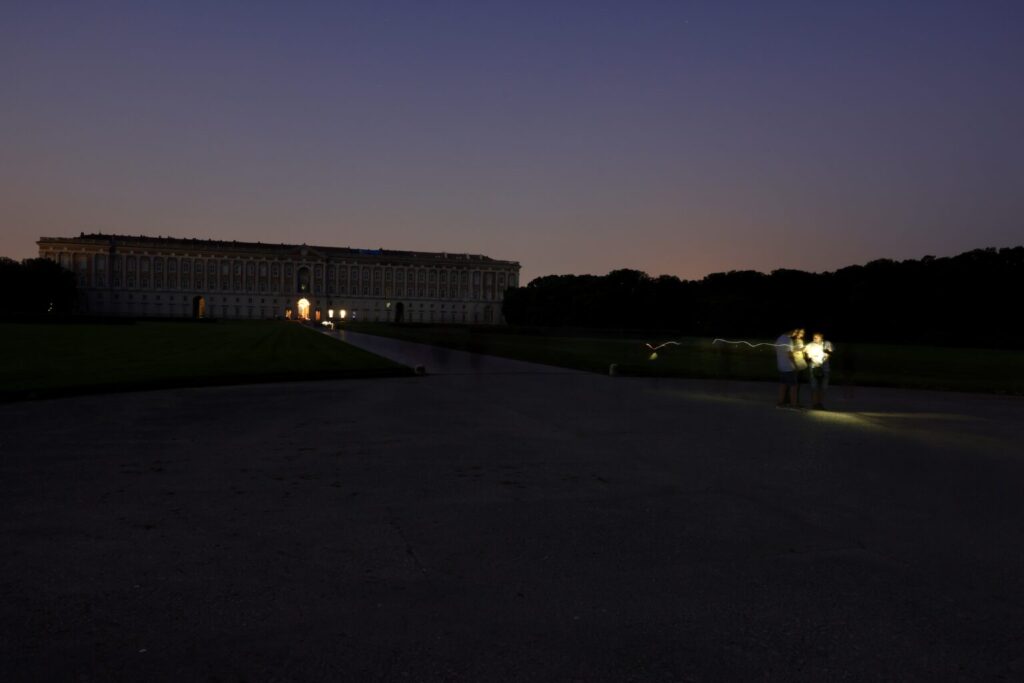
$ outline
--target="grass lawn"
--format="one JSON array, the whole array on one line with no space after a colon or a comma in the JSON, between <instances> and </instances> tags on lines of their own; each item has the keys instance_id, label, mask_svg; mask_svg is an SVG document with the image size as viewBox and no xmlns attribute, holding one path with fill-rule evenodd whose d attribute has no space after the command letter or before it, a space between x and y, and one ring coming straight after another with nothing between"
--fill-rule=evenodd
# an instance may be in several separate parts
<instances>
[{"instance_id":1,"label":"grass lawn","mask_svg":"<svg viewBox=\"0 0 1024 683\"><path fill-rule=\"evenodd\" d=\"M619 373L626 375L763 380L776 380L774 348L712 344L712 339L700 338L674 339L682 344L661 349L654 360L644 343L659 344L668 338L639 339L635 338L565 336L518 332L514 328L395 325L360 323L350 326L353 330L553 365L606 373L611 363L617 364ZM1014 394L1024 394L1024 352L1020 351L867 344L847 344L835 339L837 351L833 358L832 383Z\"/></svg>"},{"instance_id":2,"label":"grass lawn","mask_svg":"<svg viewBox=\"0 0 1024 683\"><path fill-rule=\"evenodd\" d=\"M259 382L402 375L412 374L409 369L316 332L297 323L271 321L217 322L145 322L118 324L0 324L0 399L17 399L104 391Z\"/></svg>"}]
</instances>

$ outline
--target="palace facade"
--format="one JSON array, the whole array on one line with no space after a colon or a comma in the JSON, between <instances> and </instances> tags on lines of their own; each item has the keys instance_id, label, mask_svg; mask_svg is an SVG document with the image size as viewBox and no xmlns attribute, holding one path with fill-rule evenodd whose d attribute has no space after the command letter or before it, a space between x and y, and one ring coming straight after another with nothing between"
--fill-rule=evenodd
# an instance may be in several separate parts
<instances>
[{"instance_id":1,"label":"palace facade","mask_svg":"<svg viewBox=\"0 0 1024 683\"><path fill-rule=\"evenodd\" d=\"M75 273L85 313L142 317L193 317L197 318L339 320L492 324L503 322L501 312L505 289L518 286L520 264L479 255L330 247L83 233L78 238L42 237L38 243L40 257L49 258Z\"/></svg>"}]
</instances>

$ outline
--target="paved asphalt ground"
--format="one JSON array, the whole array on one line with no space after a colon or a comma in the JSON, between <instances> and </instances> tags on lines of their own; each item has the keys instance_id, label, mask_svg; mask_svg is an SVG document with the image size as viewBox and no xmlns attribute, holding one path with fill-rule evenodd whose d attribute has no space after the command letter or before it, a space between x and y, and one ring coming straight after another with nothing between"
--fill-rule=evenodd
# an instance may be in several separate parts
<instances>
[{"instance_id":1,"label":"paved asphalt ground","mask_svg":"<svg viewBox=\"0 0 1024 683\"><path fill-rule=\"evenodd\" d=\"M149 392L0 405L0 679L89 681L288 680L385 681L955 681L1024 680L1024 401L1016 398L887 390L837 389L828 414L776 410L773 385L606 377L577 373L487 371L484 359L477 373Z\"/></svg>"}]
</instances>

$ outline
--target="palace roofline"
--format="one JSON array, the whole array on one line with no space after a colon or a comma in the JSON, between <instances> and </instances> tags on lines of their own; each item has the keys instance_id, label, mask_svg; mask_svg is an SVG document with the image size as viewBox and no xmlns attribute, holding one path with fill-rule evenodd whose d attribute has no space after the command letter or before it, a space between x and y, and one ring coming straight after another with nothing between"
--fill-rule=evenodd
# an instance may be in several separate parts
<instances>
[{"instance_id":1,"label":"palace roofline","mask_svg":"<svg viewBox=\"0 0 1024 683\"><path fill-rule=\"evenodd\" d=\"M409 257L427 257L459 260L459 259L519 265L517 261L501 260L482 255L446 252L426 252L382 249L367 249L300 244L251 242L220 240L198 238L156 237L141 235L126 235L82 232L78 237L40 237L36 244L48 241L55 242L71 242L80 243L84 241L107 244L134 243L168 246L179 245L193 249L198 247L243 250L282 249L300 249L305 248L334 255Z\"/></svg>"}]
</instances>

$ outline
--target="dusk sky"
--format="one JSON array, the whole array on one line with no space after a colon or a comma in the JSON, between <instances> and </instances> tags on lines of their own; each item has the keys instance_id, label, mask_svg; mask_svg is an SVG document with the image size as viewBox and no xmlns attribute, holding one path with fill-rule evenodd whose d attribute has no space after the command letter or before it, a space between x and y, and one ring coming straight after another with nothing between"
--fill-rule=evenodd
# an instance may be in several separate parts
<instances>
[{"instance_id":1,"label":"dusk sky","mask_svg":"<svg viewBox=\"0 0 1024 683\"><path fill-rule=\"evenodd\" d=\"M2 2L0 26L0 256L34 257L38 236L74 236L83 231L473 253L521 261L524 281L550 273L603 273L623 267L696 279L716 270L791 268L821 271L883 257L902 259L1024 243L1024 1L1004 2L466 2L134 2Z\"/></svg>"}]
</instances>

